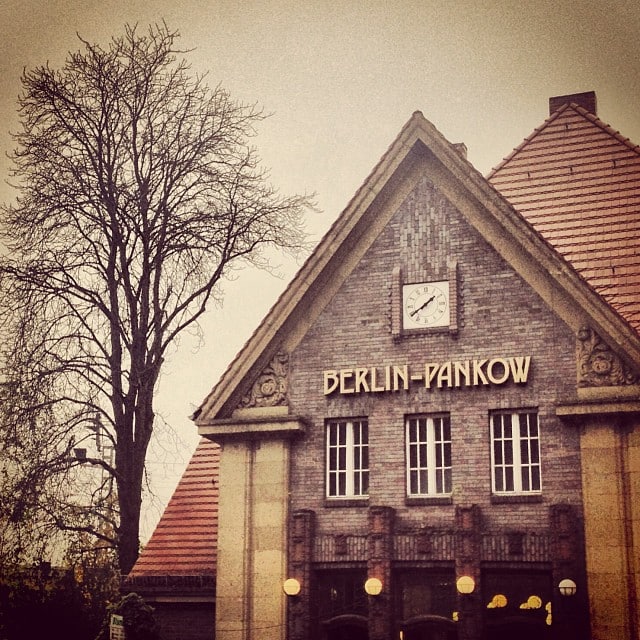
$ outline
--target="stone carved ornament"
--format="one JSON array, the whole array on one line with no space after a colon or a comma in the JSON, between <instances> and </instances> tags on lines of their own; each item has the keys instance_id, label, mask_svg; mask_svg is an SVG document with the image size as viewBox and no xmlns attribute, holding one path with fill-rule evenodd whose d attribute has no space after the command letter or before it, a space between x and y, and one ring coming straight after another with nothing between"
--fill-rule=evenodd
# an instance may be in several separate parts
<instances>
[{"instance_id":1,"label":"stone carved ornament","mask_svg":"<svg viewBox=\"0 0 640 640\"><path fill-rule=\"evenodd\" d=\"M637 383L639 379L637 373L632 371L610 348L607 344L603 342L596 332L587 327L583 327L577 333L578 385L583 387L614 386L628 385Z\"/></svg>"},{"instance_id":2,"label":"stone carved ornament","mask_svg":"<svg viewBox=\"0 0 640 640\"><path fill-rule=\"evenodd\" d=\"M288 384L288 368L289 356L285 353L280 353L275 355L268 365L257 378L253 384L249 393L245 395L239 405L244 408L255 407L270 407L286 405L286 400Z\"/></svg>"}]
</instances>

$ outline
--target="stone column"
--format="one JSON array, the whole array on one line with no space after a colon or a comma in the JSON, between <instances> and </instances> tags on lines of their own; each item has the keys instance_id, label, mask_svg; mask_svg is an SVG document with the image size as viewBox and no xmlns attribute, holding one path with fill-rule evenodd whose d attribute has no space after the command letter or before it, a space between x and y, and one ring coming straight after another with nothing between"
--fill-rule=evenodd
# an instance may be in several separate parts
<instances>
[{"instance_id":1,"label":"stone column","mask_svg":"<svg viewBox=\"0 0 640 640\"><path fill-rule=\"evenodd\" d=\"M287 541L289 445L288 440L272 438L260 440L229 441L224 443L220 461L220 474L218 550L216 604L216 639L221 640L284 640L286 627L285 598L282 588L286 573L286 545Z\"/></svg>"}]
</instances>

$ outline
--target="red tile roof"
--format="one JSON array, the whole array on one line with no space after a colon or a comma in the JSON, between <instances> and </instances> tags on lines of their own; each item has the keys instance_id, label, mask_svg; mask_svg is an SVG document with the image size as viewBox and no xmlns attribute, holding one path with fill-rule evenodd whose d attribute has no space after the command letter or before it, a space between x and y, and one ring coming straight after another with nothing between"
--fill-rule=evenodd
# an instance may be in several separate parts
<instances>
[{"instance_id":1,"label":"red tile roof","mask_svg":"<svg viewBox=\"0 0 640 640\"><path fill-rule=\"evenodd\" d=\"M488 180L635 330L640 334L640 148L576 103L566 103L559 108L497 167L488 175Z\"/></svg>"},{"instance_id":2,"label":"red tile roof","mask_svg":"<svg viewBox=\"0 0 640 640\"><path fill-rule=\"evenodd\" d=\"M177 487L148 543L143 550L128 578L134 581L143 577L158 576L215 576L217 552L218 498L217 482L219 463L220 446L202 437Z\"/></svg>"}]
</instances>

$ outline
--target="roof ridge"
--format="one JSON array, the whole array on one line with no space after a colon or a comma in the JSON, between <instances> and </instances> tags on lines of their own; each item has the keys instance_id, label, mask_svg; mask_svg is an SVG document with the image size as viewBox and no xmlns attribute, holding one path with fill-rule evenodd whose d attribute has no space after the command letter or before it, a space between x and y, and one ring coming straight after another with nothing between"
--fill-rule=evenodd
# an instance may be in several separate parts
<instances>
[{"instance_id":1,"label":"roof ridge","mask_svg":"<svg viewBox=\"0 0 640 640\"><path fill-rule=\"evenodd\" d=\"M517 154L540 134L545 129L562 114L568 109L571 109L597 126L623 144L640 156L640 145L633 143L629 138L624 136L596 115L590 112L575 102L567 102L548 117L544 121L540 126L536 127L530 135L524 138L522 142L509 153L499 164L492 168L485 178L490 181L495 175L499 171Z\"/></svg>"},{"instance_id":2,"label":"roof ridge","mask_svg":"<svg viewBox=\"0 0 640 640\"><path fill-rule=\"evenodd\" d=\"M545 119L543 123L539 126L534 128L531 134L525 137L522 142L511 151L508 155L504 157L500 163L491 169L489 173L485 176L488 181L506 164L530 142L535 138L552 122L558 118L560 114L564 112L570 105L570 103L565 103L565 104Z\"/></svg>"},{"instance_id":3,"label":"roof ridge","mask_svg":"<svg viewBox=\"0 0 640 640\"><path fill-rule=\"evenodd\" d=\"M620 142L626 145L630 149L640 156L640 145L632 142L629 138L624 136L617 130L612 127L597 116L591 113L579 105L572 103L571 106L580 114L604 130L605 132L614 137Z\"/></svg>"}]
</instances>

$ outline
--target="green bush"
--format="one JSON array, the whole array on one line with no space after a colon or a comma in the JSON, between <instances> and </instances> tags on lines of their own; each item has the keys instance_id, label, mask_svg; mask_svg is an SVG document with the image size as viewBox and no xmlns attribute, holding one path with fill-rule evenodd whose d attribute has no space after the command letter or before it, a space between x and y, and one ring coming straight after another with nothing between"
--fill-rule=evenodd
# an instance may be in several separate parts
<instances>
[{"instance_id":1,"label":"green bush","mask_svg":"<svg viewBox=\"0 0 640 640\"><path fill-rule=\"evenodd\" d=\"M159 627L154 615L154 609L146 603L142 597L135 593L130 593L125 596L117 603L108 608L106 618L102 628L96 640L109 640L109 626L112 613L122 615L125 632L126 640L159 640Z\"/></svg>"}]
</instances>

